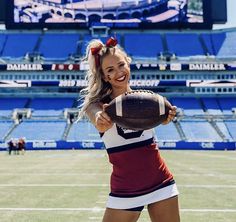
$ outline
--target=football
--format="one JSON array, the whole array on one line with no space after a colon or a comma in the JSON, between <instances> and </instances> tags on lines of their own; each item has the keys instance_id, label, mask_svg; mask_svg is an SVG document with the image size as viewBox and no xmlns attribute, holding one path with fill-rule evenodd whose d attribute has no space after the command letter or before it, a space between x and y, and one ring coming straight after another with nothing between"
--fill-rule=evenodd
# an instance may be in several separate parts
<instances>
[{"instance_id":1,"label":"football","mask_svg":"<svg viewBox=\"0 0 236 222\"><path fill-rule=\"evenodd\" d=\"M167 119L171 105L165 98L151 91L141 91L137 90L135 91L127 92L113 99L108 105L105 109L105 112L111 117L112 121L116 123L120 126L127 129L136 130L144 130L152 128L157 126Z\"/></svg>"}]
</instances>

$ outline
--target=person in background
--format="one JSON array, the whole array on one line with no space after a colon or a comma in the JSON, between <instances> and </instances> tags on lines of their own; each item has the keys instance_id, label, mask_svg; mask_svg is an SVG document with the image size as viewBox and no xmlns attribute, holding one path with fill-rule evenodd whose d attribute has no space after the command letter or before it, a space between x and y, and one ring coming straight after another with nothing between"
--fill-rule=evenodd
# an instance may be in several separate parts
<instances>
[{"instance_id":1,"label":"person in background","mask_svg":"<svg viewBox=\"0 0 236 222\"><path fill-rule=\"evenodd\" d=\"M21 154L24 155L25 151L25 138L20 138L18 142L18 149Z\"/></svg>"},{"instance_id":2,"label":"person in background","mask_svg":"<svg viewBox=\"0 0 236 222\"><path fill-rule=\"evenodd\" d=\"M12 151L16 150L15 149L15 147L13 139L12 139L10 140L9 140L7 144L8 144L8 154L11 155Z\"/></svg>"}]
</instances>

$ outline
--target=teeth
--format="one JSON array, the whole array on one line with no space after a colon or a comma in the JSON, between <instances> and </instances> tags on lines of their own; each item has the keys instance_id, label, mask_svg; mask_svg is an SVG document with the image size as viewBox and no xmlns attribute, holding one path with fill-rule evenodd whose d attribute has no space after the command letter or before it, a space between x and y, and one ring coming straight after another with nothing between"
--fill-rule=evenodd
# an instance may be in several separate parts
<instances>
[{"instance_id":1,"label":"teeth","mask_svg":"<svg viewBox=\"0 0 236 222\"><path fill-rule=\"evenodd\" d=\"M125 76L123 76L117 79L119 81L123 81L125 78Z\"/></svg>"}]
</instances>

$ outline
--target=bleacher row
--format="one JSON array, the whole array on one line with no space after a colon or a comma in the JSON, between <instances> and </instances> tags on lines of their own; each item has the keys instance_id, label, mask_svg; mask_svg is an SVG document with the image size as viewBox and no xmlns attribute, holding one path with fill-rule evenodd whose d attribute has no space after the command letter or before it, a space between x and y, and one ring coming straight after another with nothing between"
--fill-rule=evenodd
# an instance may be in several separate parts
<instances>
[{"instance_id":1,"label":"bleacher row","mask_svg":"<svg viewBox=\"0 0 236 222\"><path fill-rule=\"evenodd\" d=\"M204 32L198 33L180 33L169 32L163 33L142 33L142 35L135 33L125 33L116 35L117 38L121 46L126 50L128 54L134 58L156 58L159 56L166 53L177 56L179 58L183 57L206 56L215 56L218 58L235 58L236 54L236 47L235 43L236 39L236 31L227 31L221 32L217 32L205 33ZM75 33L51 32L24 32L20 33L2 32L0 35L0 57L3 59L21 59L30 54L40 55L43 60L58 60L65 61L71 58L80 57L84 55L87 43L92 39L91 35ZM101 36L100 40L105 41L107 38Z\"/></svg>"},{"instance_id":2,"label":"bleacher row","mask_svg":"<svg viewBox=\"0 0 236 222\"><path fill-rule=\"evenodd\" d=\"M0 98L0 141L6 141L12 138L16 138L25 137L27 141L40 140L54 140L58 141L62 140L71 141L101 141L100 137L96 129L87 121L83 120L77 123L68 121L63 114L64 108L76 108L80 102L74 98ZM182 97L180 98L169 98L172 104L182 108L183 114L176 121L164 126L161 125L155 128L158 140L163 141L183 141L206 142L236 141L236 119L234 109L236 106L236 97L215 98L209 97L202 98ZM33 112L29 118L24 118L18 124L12 120L12 113L15 108L20 109L31 109Z\"/></svg>"}]
</instances>

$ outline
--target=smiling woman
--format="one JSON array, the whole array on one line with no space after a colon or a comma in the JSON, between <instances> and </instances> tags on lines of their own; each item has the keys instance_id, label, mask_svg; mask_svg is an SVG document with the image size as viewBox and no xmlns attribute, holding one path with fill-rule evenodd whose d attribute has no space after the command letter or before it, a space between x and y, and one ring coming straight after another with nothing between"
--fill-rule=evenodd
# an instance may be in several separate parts
<instances>
[{"instance_id":1,"label":"smiling woman","mask_svg":"<svg viewBox=\"0 0 236 222\"><path fill-rule=\"evenodd\" d=\"M166 221L179 222L178 191L172 174L166 165L160 154L156 141L153 128L145 130L138 130L126 129L113 122L110 116L105 112L105 108L111 100L126 92L131 92L132 90L129 84L130 72L130 64L131 60L123 50L119 46L116 39L110 38L105 45L99 40L92 40L88 46L86 58L89 64L89 69L87 73L88 87L81 91L85 98L80 117L86 114L99 132L105 145L109 157L109 161L113 166L110 183L111 189L107 203L107 207L103 218L103 222L115 222L119 221L126 222L133 222L137 221L144 206L147 206L150 217L152 222L162 222ZM166 123L170 122L174 117L176 113L176 108L170 105L170 109Z\"/></svg>"}]
</instances>

